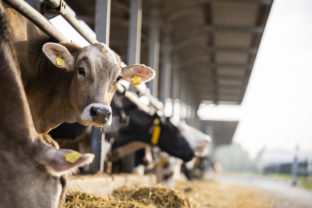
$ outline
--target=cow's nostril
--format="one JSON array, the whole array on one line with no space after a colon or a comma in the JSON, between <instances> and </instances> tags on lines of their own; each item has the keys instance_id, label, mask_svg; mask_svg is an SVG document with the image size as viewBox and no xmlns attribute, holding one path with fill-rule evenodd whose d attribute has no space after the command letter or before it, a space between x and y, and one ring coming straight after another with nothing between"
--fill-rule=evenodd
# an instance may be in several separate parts
<instances>
[{"instance_id":1,"label":"cow's nostril","mask_svg":"<svg viewBox=\"0 0 312 208\"><path fill-rule=\"evenodd\" d=\"M109 110L106 114L106 117L109 118L111 116L112 112L110 111Z\"/></svg>"},{"instance_id":2,"label":"cow's nostril","mask_svg":"<svg viewBox=\"0 0 312 208\"><path fill-rule=\"evenodd\" d=\"M93 117L97 116L97 109L95 107L91 107L90 112L91 116Z\"/></svg>"}]
</instances>

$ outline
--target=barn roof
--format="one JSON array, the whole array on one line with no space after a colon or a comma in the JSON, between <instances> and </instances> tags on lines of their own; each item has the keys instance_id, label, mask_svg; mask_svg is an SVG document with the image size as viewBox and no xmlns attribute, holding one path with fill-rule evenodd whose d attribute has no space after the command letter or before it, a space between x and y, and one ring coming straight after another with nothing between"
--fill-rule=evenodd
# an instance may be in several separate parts
<instances>
[{"instance_id":1,"label":"barn roof","mask_svg":"<svg viewBox=\"0 0 312 208\"><path fill-rule=\"evenodd\" d=\"M143 1L142 35L141 62L147 63L148 55L148 34L151 17L157 8L159 13L161 28L161 39L165 33L170 34L172 45L172 52L178 61L172 63L177 65L180 71L186 75L185 85L193 92L192 95L198 102L205 100L218 104L223 103L240 104L243 99L264 29L273 0L161 0ZM129 0L112 0L110 46L120 54L126 62L128 42ZM65 0L76 13L78 17L86 21L88 25L94 28L95 16L95 0L83 1L85 0Z\"/></svg>"}]
</instances>

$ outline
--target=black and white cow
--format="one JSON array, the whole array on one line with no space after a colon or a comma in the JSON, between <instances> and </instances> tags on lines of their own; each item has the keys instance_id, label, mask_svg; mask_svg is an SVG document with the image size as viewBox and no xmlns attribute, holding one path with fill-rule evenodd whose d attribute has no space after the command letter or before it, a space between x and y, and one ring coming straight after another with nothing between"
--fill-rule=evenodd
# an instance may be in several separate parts
<instances>
[{"instance_id":1,"label":"black and white cow","mask_svg":"<svg viewBox=\"0 0 312 208\"><path fill-rule=\"evenodd\" d=\"M208 155L209 148L212 141L211 137L208 135L191 126L181 122L181 123L177 124L178 128L180 129L181 133L186 139L195 153L196 157L192 160L188 162L183 162L177 158L175 158L165 153L159 153L155 154L155 158L156 164L162 164L155 166L155 170L157 181L163 185L170 187L173 187L175 183L175 180L179 177L181 170L189 180L200 175L198 174L194 174L194 170L201 170L198 166L197 161L201 161L203 166L203 162L207 160L206 159ZM203 169L200 174L203 174L204 170ZM167 162L161 162L165 160Z\"/></svg>"},{"instance_id":2,"label":"black and white cow","mask_svg":"<svg viewBox=\"0 0 312 208\"><path fill-rule=\"evenodd\" d=\"M187 141L182 135L178 127L177 127L171 122L169 118L162 119L157 115L150 115L143 111L137 108L137 106L124 97L116 97L116 99L122 99L119 102L119 106L112 105L113 109L113 115L114 112L122 117L123 112L126 116L126 124L116 133L109 135L110 136L116 138L112 146L113 150L135 141L153 145L152 139L153 129L155 126L154 121L159 120L160 133L156 143L153 144L156 145L163 151L173 156L181 159L185 162L190 161L194 156L194 152L193 150ZM118 103L116 100L115 104Z\"/></svg>"}]
</instances>

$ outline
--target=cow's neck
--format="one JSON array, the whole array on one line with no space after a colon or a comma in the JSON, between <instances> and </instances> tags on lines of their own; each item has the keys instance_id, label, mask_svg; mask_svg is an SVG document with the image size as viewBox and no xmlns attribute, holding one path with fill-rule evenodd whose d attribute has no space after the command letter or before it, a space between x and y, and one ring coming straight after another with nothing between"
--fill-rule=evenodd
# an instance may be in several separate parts
<instances>
[{"instance_id":1,"label":"cow's neck","mask_svg":"<svg viewBox=\"0 0 312 208\"><path fill-rule=\"evenodd\" d=\"M63 122L72 122L76 120L74 110L71 106L69 100L69 94L71 82L71 74L60 69L56 68L51 64L44 60L44 64L39 65L38 73L34 80L30 81L26 88L27 97L29 101L32 115L34 120L36 130L40 133L48 133L52 129L56 127Z\"/></svg>"},{"instance_id":2,"label":"cow's neck","mask_svg":"<svg viewBox=\"0 0 312 208\"><path fill-rule=\"evenodd\" d=\"M0 5L0 75L0 93L3 97L0 103L0 140L1 144L0 149L2 151L10 151L14 154L35 142L37 135L34 128L29 108L23 88L22 82L18 73L17 68L16 60L14 56L14 49L12 48L12 44L8 38L10 37L7 25L8 24L4 15L2 5Z\"/></svg>"},{"instance_id":3,"label":"cow's neck","mask_svg":"<svg viewBox=\"0 0 312 208\"><path fill-rule=\"evenodd\" d=\"M126 131L128 132L119 132L118 135L118 139L114 142L113 146L113 150L114 149L134 141L142 142L147 144L151 144L151 135L147 133L142 131L143 132L138 131L132 132ZM144 131L146 131L145 129Z\"/></svg>"}]
</instances>

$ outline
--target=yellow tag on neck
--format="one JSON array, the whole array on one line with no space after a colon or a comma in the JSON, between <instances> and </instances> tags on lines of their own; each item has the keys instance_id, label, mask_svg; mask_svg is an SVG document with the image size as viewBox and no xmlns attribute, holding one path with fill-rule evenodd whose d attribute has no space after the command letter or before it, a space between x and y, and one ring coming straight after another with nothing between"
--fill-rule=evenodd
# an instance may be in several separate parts
<instances>
[{"instance_id":1,"label":"yellow tag on neck","mask_svg":"<svg viewBox=\"0 0 312 208\"><path fill-rule=\"evenodd\" d=\"M135 75L131 78L131 86L137 86L141 84L142 82L142 78Z\"/></svg>"},{"instance_id":2,"label":"yellow tag on neck","mask_svg":"<svg viewBox=\"0 0 312 208\"><path fill-rule=\"evenodd\" d=\"M71 163L75 163L82 155L78 152L73 152L65 154L64 153L65 159L66 161Z\"/></svg>"},{"instance_id":3,"label":"yellow tag on neck","mask_svg":"<svg viewBox=\"0 0 312 208\"><path fill-rule=\"evenodd\" d=\"M155 145L158 144L159 139L160 135L161 127L159 126L160 122L159 118L155 118L157 119L154 119L154 124L152 136L151 141L151 143Z\"/></svg>"},{"instance_id":4,"label":"yellow tag on neck","mask_svg":"<svg viewBox=\"0 0 312 208\"><path fill-rule=\"evenodd\" d=\"M168 158L164 157L166 158L163 158L158 162L154 165L154 169L156 169L164 165L168 160Z\"/></svg>"},{"instance_id":5,"label":"yellow tag on neck","mask_svg":"<svg viewBox=\"0 0 312 208\"><path fill-rule=\"evenodd\" d=\"M57 56L56 60L56 64L57 66L66 67L65 61L61 56Z\"/></svg>"}]
</instances>

